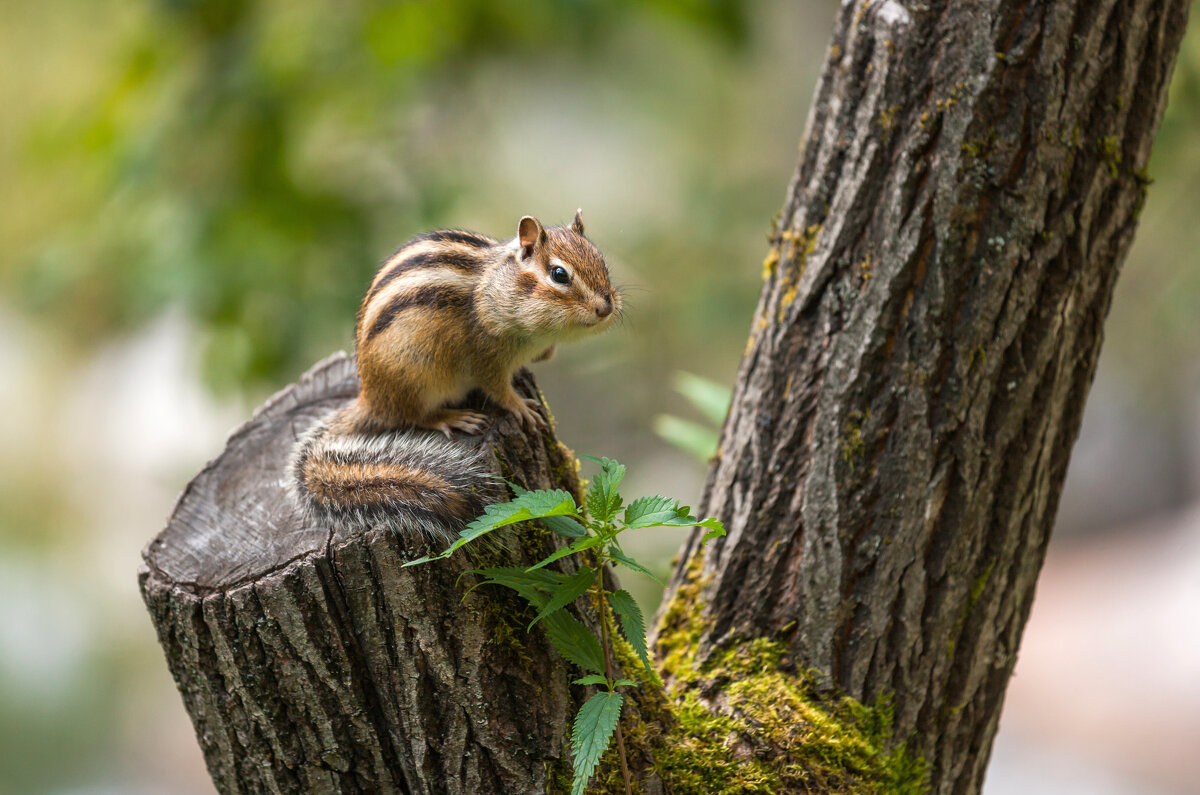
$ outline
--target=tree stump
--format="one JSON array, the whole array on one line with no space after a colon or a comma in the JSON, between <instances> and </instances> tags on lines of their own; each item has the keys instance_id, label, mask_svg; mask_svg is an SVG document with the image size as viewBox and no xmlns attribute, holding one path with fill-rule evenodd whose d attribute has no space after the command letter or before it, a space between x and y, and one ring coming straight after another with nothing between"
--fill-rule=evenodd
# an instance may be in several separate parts
<instances>
[{"instance_id":1,"label":"tree stump","mask_svg":"<svg viewBox=\"0 0 1200 795\"><path fill-rule=\"evenodd\" d=\"M308 523L286 492L287 462L294 442L313 421L351 400L359 388L352 359L340 353L324 361L274 397L230 437L226 449L186 486L165 529L145 549L139 584L215 783L221 792L545 792L558 759L568 771L567 726L579 701L569 692L570 672L538 633L527 634L508 619L524 615L524 604L499 589L466 598L455 582L472 563L459 559L402 570L403 563L429 550L384 528L352 535ZM524 435L507 415L498 416L487 436L456 441L493 446L508 476L533 488L576 487L572 460L548 432L535 438ZM511 545L516 561L553 550L553 536L526 529ZM517 386L526 396L537 396L531 376L523 371Z\"/></svg>"}]
</instances>

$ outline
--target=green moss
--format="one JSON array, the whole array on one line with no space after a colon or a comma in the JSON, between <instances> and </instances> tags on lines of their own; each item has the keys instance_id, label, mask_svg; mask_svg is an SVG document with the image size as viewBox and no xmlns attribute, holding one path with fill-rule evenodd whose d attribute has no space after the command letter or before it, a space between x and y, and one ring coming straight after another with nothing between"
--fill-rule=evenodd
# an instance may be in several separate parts
<instances>
[{"instance_id":1,"label":"green moss","mask_svg":"<svg viewBox=\"0 0 1200 795\"><path fill-rule=\"evenodd\" d=\"M782 322L786 310L794 301L798 293L799 282L804 272L807 260L815 249L822 224L811 224L802 233L784 232L780 238L790 245L789 260L796 267L788 268L785 274L784 291L781 298L777 316L777 322ZM779 260L777 256L773 268Z\"/></svg>"},{"instance_id":2,"label":"green moss","mask_svg":"<svg viewBox=\"0 0 1200 795\"><path fill-rule=\"evenodd\" d=\"M680 793L760 793L817 791L913 795L928 790L925 765L891 740L893 717L890 699L882 697L869 706L847 698L819 694L814 673L795 670L786 645L764 637L717 650L701 661L695 654L704 623L702 607L702 554L689 563L686 580L665 611L658 638L677 724L664 735L662 747L655 749L655 768L669 791ZM704 702L700 694L719 690L719 710Z\"/></svg>"},{"instance_id":3,"label":"green moss","mask_svg":"<svg viewBox=\"0 0 1200 795\"><path fill-rule=\"evenodd\" d=\"M995 558L988 563L984 571L975 580L968 594L968 598L964 608L964 620L971 615L988 582L996 563Z\"/></svg>"},{"instance_id":4,"label":"green moss","mask_svg":"<svg viewBox=\"0 0 1200 795\"><path fill-rule=\"evenodd\" d=\"M876 122L885 134L885 138L890 137L895 125L895 117L901 106L899 105L893 105L879 112Z\"/></svg>"},{"instance_id":5,"label":"green moss","mask_svg":"<svg viewBox=\"0 0 1200 795\"><path fill-rule=\"evenodd\" d=\"M1117 177L1122 159L1120 142L1117 136L1113 135L1097 140L1097 147L1101 157L1108 166L1111 176Z\"/></svg>"},{"instance_id":6,"label":"green moss","mask_svg":"<svg viewBox=\"0 0 1200 795\"><path fill-rule=\"evenodd\" d=\"M985 589L996 563L994 559L988 563L984 571L973 582L951 636L951 640L947 643L947 656L953 657L956 647L956 640L977 604Z\"/></svg>"},{"instance_id":7,"label":"green moss","mask_svg":"<svg viewBox=\"0 0 1200 795\"><path fill-rule=\"evenodd\" d=\"M776 245L772 245L763 261L762 272L763 281L766 281L775 274L778 263L780 259L780 248Z\"/></svg>"},{"instance_id":8,"label":"green moss","mask_svg":"<svg viewBox=\"0 0 1200 795\"><path fill-rule=\"evenodd\" d=\"M863 422L870 419L870 410L864 412L860 411L852 411L848 416L846 429L842 436L840 444L843 459L853 474L856 466L856 462L862 458L865 450L865 444L861 430Z\"/></svg>"},{"instance_id":9,"label":"green moss","mask_svg":"<svg viewBox=\"0 0 1200 795\"><path fill-rule=\"evenodd\" d=\"M742 722L714 712L700 702L695 693L687 692L676 702L675 713L679 720L679 729L656 755L656 769L670 791L680 793L773 793L783 791L781 778L761 760L750 754L737 754L735 745L731 754L731 745L736 743L744 726Z\"/></svg>"},{"instance_id":10,"label":"green moss","mask_svg":"<svg viewBox=\"0 0 1200 795\"><path fill-rule=\"evenodd\" d=\"M861 283L864 285L869 282L873 273L873 259L869 254L858 266Z\"/></svg>"},{"instance_id":11,"label":"green moss","mask_svg":"<svg viewBox=\"0 0 1200 795\"><path fill-rule=\"evenodd\" d=\"M977 366L980 365L986 364L987 358L987 353L981 344L972 350L968 366L968 371L974 371Z\"/></svg>"},{"instance_id":12,"label":"green moss","mask_svg":"<svg viewBox=\"0 0 1200 795\"><path fill-rule=\"evenodd\" d=\"M984 150L985 146L985 142L981 141L967 141L962 144L960 148L963 155L970 160L978 159Z\"/></svg>"}]
</instances>

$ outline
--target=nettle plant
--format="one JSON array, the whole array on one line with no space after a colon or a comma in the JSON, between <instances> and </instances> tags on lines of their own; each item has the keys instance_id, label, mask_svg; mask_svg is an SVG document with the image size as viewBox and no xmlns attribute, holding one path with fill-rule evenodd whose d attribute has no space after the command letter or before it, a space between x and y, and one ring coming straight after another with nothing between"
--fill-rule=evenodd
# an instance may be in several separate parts
<instances>
[{"instance_id":1,"label":"nettle plant","mask_svg":"<svg viewBox=\"0 0 1200 795\"><path fill-rule=\"evenodd\" d=\"M474 569L469 572L482 578L478 585L501 585L516 591L538 611L526 629L541 625L554 649L566 660L591 673L574 680L574 684L603 688L584 703L572 722L571 741L574 771L572 795L581 795L615 735L627 792L630 783L619 719L624 700L618 689L638 686L632 679L619 677L612 663L613 618L654 683L661 681L649 660L644 616L627 590L608 591L602 573L607 565L620 565L657 580L652 573L623 550L618 537L626 531L658 527L707 527L702 543L726 534L721 522L714 518L698 519L690 515L690 508L664 496L643 496L625 505L619 489L626 467L611 459L582 456L600 466L600 471L591 479L583 507L565 489L529 491L509 482L516 499L487 506L484 514L469 524L443 553L410 561L407 567L447 558L461 548L493 531L518 522L537 520L570 543L529 568L497 567ZM598 609L599 636L568 611L568 607L589 594ZM570 575L549 569L548 564L572 555L578 556L578 569Z\"/></svg>"}]
</instances>

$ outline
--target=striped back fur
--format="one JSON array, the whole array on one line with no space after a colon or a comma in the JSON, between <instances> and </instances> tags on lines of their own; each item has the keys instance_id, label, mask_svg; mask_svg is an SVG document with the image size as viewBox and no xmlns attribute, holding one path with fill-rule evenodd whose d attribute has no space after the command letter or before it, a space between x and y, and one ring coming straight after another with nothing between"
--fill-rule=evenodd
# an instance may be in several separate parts
<instances>
[{"instance_id":1,"label":"striped back fur","mask_svg":"<svg viewBox=\"0 0 1200 795\"><path fill-rule=\"evenodd\" d=\"M416 237L392 254L378 270L359 308L356 331L356 346L360 351L390 325L400 313L409 308L456 309L460 315L470 308L474 288L489 259L495 256L497 241L476 233L458 230L440 230Z\"/></svg>"},{"instance_id":2,"label":"striped back fur","mask_svg":"<svg viewBox=\"0 0 1200 795\"><path fill-rule=\"evenodd\" d=\"M423 536L435 544L449 544L470 521L482 513L485 505L502 498L503 483L490 471L489 447L449 442L438 433L411 429L374 434L333 432L328 421L318 423L297 442L290 466L290 490L311 521L362 530L384 525L400 532Z\"/></svg>"}]
</instances>

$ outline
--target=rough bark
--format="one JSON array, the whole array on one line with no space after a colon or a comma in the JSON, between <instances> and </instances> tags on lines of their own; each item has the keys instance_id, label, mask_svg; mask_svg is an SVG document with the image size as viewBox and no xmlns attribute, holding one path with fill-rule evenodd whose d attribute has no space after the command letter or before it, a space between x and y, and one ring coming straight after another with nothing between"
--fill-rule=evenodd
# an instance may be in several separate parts
<instances>
[{"instance_id":1,"label":"rough bark","mask_svg":"<svg viewBox=\"0 0 1200 795\"><path fill-rule=\"evenodd\" d=\"M927 759L935 792L973 793L979 790L1094 369L1116 277L1131 241L1147 184L1144 171L1186 19L1187 0L904 2L843 3L809 117L805 143L765 266L765 284L701 510L728 523L729 534L703 557L704 651L764 636L786 641L799 664L818 670L826 685L864 701L893 694L897 737ZM696 534L683 553L671 589L677 594L700 552Z\"/></svg>"},{"instance_id":2,"label":"rough bark","mask_svg":"<svg viewBox=\"0 0 1200 795\"><path fill-rule=\"evenodd\" d=\"M471 564L463 559L401 570L402 563L427 551L387 529L345 537L331 529L306 525L283 489L283 477L293 440L319 416L348 401L358 390L352 360L340 354L318 365L297 384L279 393L230 439L227 448L186 487L165 530L146 549L139 582L218 790L234 792L544 792L558 765L566 764L567 725L584 694L565 664L551 652L539 634L524 632L527 608L499 588L465 598L455 579ZM494 445L507 465L506 475L536 487L575 485L571 459L549 434L532 439L502 416L482 443ZM519 561L552 549L549 534L530 537L529 530L504 553ZM537 394L527 373L518 383L527 396Z\"/></svg>"}]
</instances>

